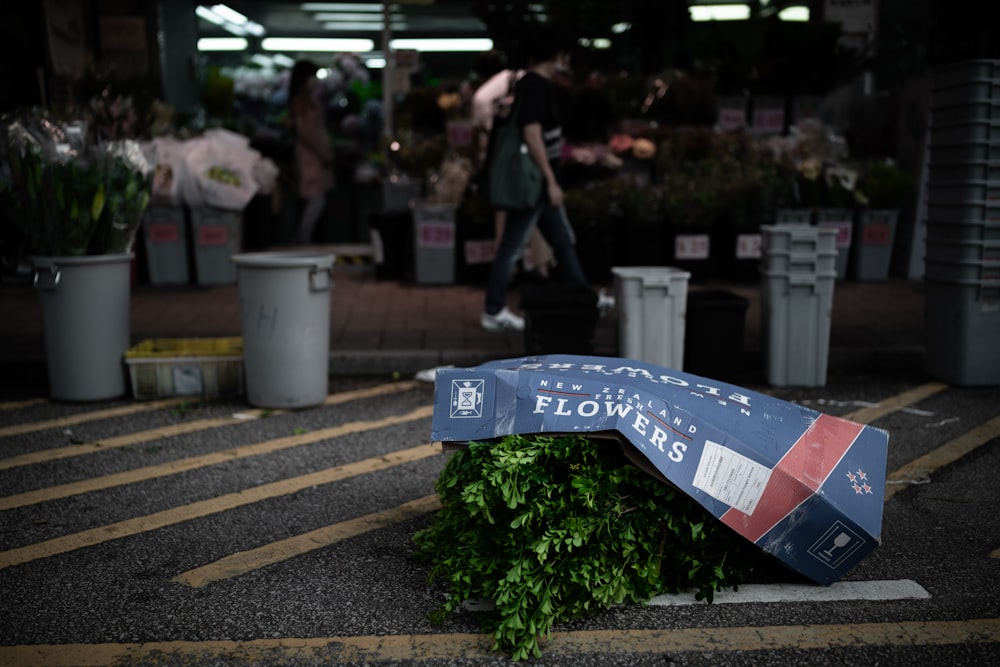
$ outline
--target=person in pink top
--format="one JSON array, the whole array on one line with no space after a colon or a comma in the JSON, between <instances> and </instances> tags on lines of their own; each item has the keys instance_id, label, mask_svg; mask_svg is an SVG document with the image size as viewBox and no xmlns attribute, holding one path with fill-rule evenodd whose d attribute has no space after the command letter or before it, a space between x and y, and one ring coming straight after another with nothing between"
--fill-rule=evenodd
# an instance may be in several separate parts
<instances>
[{"instance_id":1,"label":"person in pink top","mask_svg":"<svg viewBox=\"0 0 1000 667\"><path fill-rule=\"evenodd\" d=\"M295 153L299 195L304 202L296 234L296 243L307 244L313 240L314 230L325 209L327 193L334 187L334 154L325 122L324 111L315 94L318 67L313 61L297 61L292 70L289 85L289 120L295 139Z\"/></svg>"}]
</instances>

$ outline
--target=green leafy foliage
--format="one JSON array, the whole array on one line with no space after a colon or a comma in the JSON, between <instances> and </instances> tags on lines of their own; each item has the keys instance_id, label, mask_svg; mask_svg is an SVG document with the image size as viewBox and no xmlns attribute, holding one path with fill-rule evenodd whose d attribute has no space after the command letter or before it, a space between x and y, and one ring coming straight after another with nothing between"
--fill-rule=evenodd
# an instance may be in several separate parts
<instances>
[{"instance_id":1,"label":"green leafy foliage","mask_svg":"<svg viewBox=\"0 0 1000 667\"><path fill-rule=\"evenodd\" d=\"M692 499L629 463L617 444L577 435L547 436L509 436L495 442L473 442L452 456L435 485L443 506L429 527L414 534L415 556L431 565L430 579L446 578L450 586L449 597L430 617L439 622L468 600L493 599L496 612L486 617L483 630L494 637L494 650L508 651L515 660L541 656L541 643L556 623L574 620L621 603L644 603L657 594L695 589L697 599L712 602L714 592L747 581L756 549L717 520Z\"/></svg>"}]
</instances>

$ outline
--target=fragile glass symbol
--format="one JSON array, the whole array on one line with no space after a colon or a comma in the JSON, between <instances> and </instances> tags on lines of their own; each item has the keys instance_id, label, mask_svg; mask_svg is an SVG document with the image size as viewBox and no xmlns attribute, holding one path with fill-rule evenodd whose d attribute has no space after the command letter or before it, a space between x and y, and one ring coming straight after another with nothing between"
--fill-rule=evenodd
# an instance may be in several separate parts
<instances>
[{"instance_id":1,"label":"fragile glass symbol","mask_svg":"<svg viewBox=\"0 0 1000 667\"><path fill-rule=\"evenodd\" d=\"M851 540L849 535L841 531L834 540L833 546L823 552L828 558L832 557L832 554L835 549L840 548L848 544Z\"/></svg>"}]
</instances>

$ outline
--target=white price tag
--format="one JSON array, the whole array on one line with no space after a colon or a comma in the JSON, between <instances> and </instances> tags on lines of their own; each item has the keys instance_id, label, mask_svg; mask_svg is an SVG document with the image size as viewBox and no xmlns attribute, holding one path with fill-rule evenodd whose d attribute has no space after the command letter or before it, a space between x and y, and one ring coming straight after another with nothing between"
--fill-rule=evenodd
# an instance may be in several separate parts
<instances>
[{"instance_id":1,"label":"white price tag","mask_svg":"<svg viewBox=\"0 0 1000 667\"><path fill-rule=\"evenodd\" d=\"M738 234L736 242L736 259L760 259L762 256L762 234Z\"/></svg>"},{"instance_id":2,"label":"white price tag","mask_svg":"<svg viewBox=\"0 0 1000 667\"><path fill-rule=\"evenodd\" d=\"M710 237L706 234L700 234L696 235L677 235L675 239L675 259L682 260L693 260L708 259L710 252Z\"/></svg>"}]
</instances>

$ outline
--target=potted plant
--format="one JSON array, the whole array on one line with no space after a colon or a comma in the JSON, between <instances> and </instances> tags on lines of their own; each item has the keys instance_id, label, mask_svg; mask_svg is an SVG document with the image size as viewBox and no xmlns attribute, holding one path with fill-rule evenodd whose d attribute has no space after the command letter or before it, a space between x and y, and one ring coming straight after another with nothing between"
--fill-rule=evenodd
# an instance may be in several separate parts
<instances>
[{"instance_id":1,"label":"potted plant","mask_svg":"<svg viewBox=\"0 0 1000 667\"><path fill-rule=\"evenodd\" d=\"M775 222L778 210L791 211L788 207L791 200L788 184L791 173L790 166L774 154L767 142L742 134L725 136L725 145L721 147L722 167L714 177L724 190L722 208L715 232L723 273L731 281L756 282L760 277L759 272L762 249L761 226Z\"/></svg>"},{"instance_id":2,"label":"potted plant","mask_svg":"<svg viewBox=\"0 0 1000 667\"><path fill-rule=\"evenodd\" d=\"M703 282L714 273L711 238L720 209L720 191L715 183L705 180L705 162L678 164L663 176L663 208L666 220L673 234L671 258L671 265L690 271L692 282Z\"/></svg>"},{"instance_id":3,"label":"potted plant","mask_svg":"<svg viewBox=\"0 0 1000 667\"><path fill-rule=\"evenodd\" d=\"M854 246L853 278L864 281L886 280L888 276L899 211L913 191L914 181L912 175L900 169L890 160L870 160L863 165L857 188L860 209L857 218L857 241Z\"/></svg>"},{"instance_id":4,"label":"potted plant","mask_svg":"<svg viewBox=\"0 0 1000 667\"><path fill-rule=\"evenodd\" d=\"M61 123L43 112L35 111L5 120L2 127L3 177L0 181L7 218L19 229L22 245L21 252L30 259L41 304L50 394L56 400L79 401L100 400L122 396L127 388L123 356L130 342L129 317L132 244L150 195L152 177L136 142L121 140L89 143L82 123Z\"/></svg>"}]
</instances>

